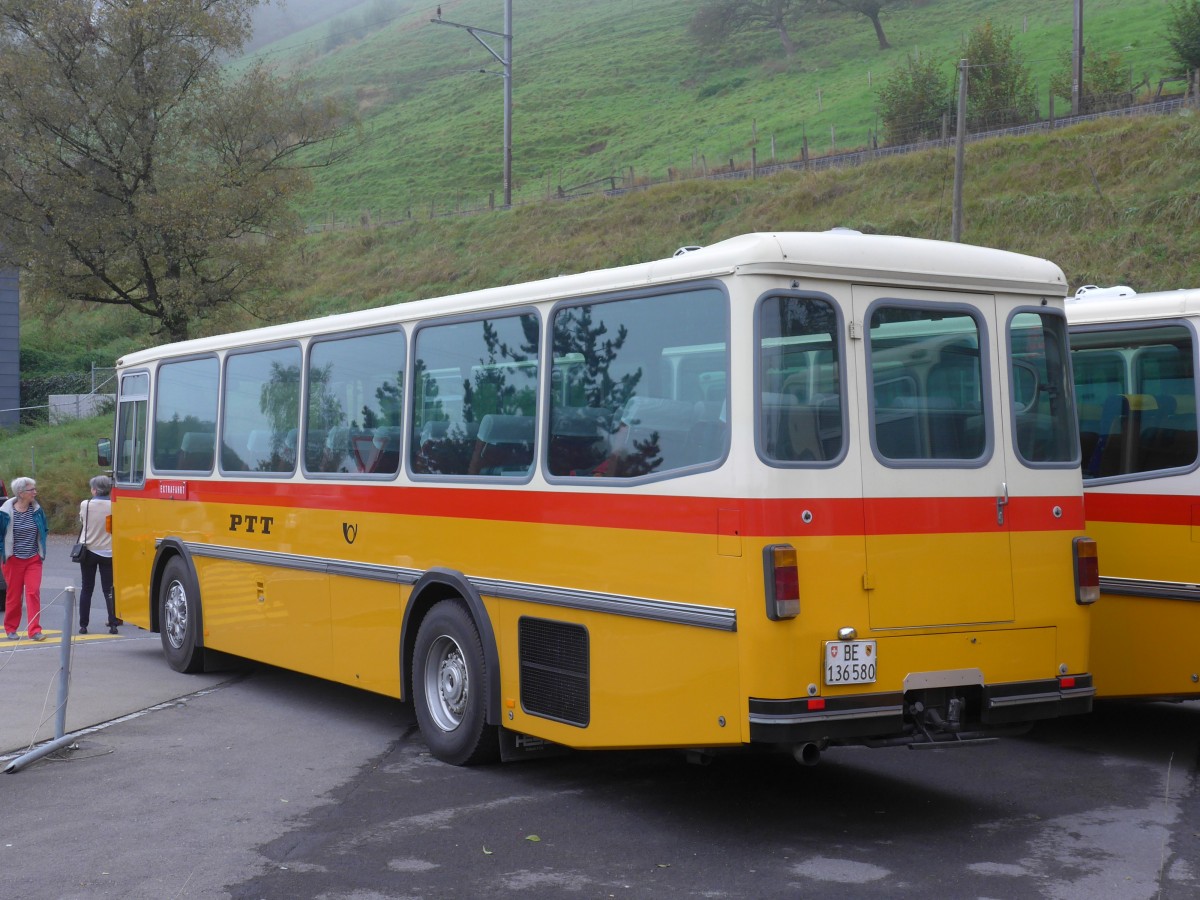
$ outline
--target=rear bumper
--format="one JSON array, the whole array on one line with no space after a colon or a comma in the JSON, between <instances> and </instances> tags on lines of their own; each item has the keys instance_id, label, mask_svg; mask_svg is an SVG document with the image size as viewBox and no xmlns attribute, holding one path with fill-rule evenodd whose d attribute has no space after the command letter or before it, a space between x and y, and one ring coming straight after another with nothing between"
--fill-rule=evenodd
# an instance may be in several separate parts
<instances>
[{"instance_id":1,"label":"rear bumper","mask_svg":"<svg viewBox=\"0 0 1200 900\"><path fill-rule=\"evenodd\" d=\"M751 698L748 706L751 743L790 744L801 742L862 743L884 740L890 743L928 743L940 736L949 741L966 734L976 736L1005 731L1040 720L1090 712L1095 694L1091 675L1076 675L1073 687L1063 688L1057 679L945 689L879 693L821 698L769 699ZM930 716L928 712L955 698L961 700L966 713L952 725L947 725L948 715Z\"/></svg>"}]
</instances>

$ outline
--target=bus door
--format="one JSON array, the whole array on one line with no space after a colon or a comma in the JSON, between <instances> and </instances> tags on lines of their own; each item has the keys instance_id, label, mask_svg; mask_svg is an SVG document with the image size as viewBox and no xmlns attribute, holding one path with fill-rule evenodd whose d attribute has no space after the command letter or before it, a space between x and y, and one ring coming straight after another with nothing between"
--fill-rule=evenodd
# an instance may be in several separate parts
<instances>
[{"instance_id":1,"label":"bus door","mask_svg":"<svg viewBox=\"0 0 1200 900\"><path fill-rule=\"evenodd\" d=\"M1008 470L1004 445L1008 439L1001 414L1004 328L994 296L910 291L854 286L850 369L859 383L858 428L865 518L866 570L864 577L872 629L897 629L1013 621L1014 607L1008 504L1024 488L1020 474Z\"/></svg>"}]
</instances>

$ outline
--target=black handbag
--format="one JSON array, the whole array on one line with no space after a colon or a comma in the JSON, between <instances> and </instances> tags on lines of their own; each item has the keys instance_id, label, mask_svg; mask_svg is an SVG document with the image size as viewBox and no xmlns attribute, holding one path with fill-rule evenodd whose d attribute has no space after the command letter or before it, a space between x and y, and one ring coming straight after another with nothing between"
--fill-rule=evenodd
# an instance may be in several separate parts
<instances>
[{"instance_id":1,"label":"black handbag","mask_svg":"<svg viewBox=\"0 0 1200 900\"><path fill-rule=\"evenodd\" d=\"M86 545L85 541L88 510L90 506L90 499L85 506L85 517L82 529L80 533L80 539L75 542L71 550L71 560L75 562L81 562L83 558Z\"/></svg>"}]
</instances>

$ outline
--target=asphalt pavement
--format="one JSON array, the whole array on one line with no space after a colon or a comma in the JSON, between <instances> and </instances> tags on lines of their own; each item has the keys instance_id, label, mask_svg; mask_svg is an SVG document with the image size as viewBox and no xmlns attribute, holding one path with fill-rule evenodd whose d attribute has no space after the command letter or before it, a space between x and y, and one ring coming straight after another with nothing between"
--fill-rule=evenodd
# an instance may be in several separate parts
<instances>
[{"instance_id":1,"label":"asphalt pavement","mask_svg":"<svg viewBox=\"0 0 1200 900\"><path fill-rule=\"evenodd\" d=\"M78 603L81 568L69 558L73 536L51 536L42 578L43 630L48 639L40 643L28 640L24 618L17 642L0 639L0 764L56 737L63 656L63 633L71 639L64 734L76 733L205 689L234 677L235 672L186 676L172 671L163 660L159 635L126 624L113 636L105 629L106 612L98 583L93 593L90 634L78 635L78 613L64 630L64 618L69 600L66 588L73 585Z\"/></svg>"}]
</instances>

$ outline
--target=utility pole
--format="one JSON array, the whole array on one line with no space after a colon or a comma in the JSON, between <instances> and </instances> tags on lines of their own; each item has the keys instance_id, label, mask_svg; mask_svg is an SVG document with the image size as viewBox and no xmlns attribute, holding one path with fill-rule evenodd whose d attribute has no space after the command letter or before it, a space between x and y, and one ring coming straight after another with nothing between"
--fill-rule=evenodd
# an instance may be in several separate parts
<instances>
[{"instance_id":1,"label":"utility pole","mask_svg":"<svg viewBox=\"0 0 1200 900\"><path fill-rule=\"evenodd\" d=\"M1074 0L1072 67L1072 83L1071 112L1074 117L1081 113L1081 99L1083 88L1083 60L1084 56L1083 35L1083 0Z\"/></svg>"},{"instance_id":2,"label":"utility pole","mask_svg":"<svg viewBox=\"0 0 1200 900\"><path fill-rule=\"evenodd\" d=\"M962 230L962 199L965 153L966 123L968 59L961 59L959 65L959 85L957 119L956 154L955 159L951 241L960 243Z\"/></svg>"},{"instance_id":3,"label":"utility pole","mask_svg":"<svg viewBox=\"0 0 1200 900\"><path fill-rule=\"evenodd\" d=\"M504 0L504 32L499 32L449 21L441 18L441 6L437 7L437 17L431 20L432 24L444 25L464 29L502 65L503 69L502 73L488 72L485 68L479 71L484 74L500 74L504 81L503 157L504 155L503 174L504 208L511 208L512 159L512 0ZM503 39L503 53L497 53L480 35L483 34Z\"/></svg>"}]
</instances>

